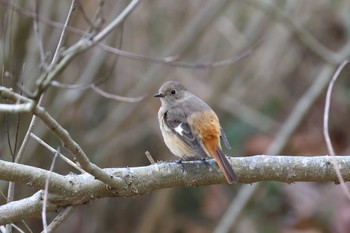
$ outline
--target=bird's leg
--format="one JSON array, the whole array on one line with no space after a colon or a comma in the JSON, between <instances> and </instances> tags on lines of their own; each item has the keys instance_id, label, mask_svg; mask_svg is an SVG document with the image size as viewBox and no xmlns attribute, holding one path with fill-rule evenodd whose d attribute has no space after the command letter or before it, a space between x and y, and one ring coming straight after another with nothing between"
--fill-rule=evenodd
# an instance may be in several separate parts
<instances>
[{"instance_id":1,"label":"bird's leg","mask_svg":"<svg viewBox=\"0 0 350 233\"><path fill-rule=\"evenodd\" d=\"M182 169L182 173L184 173L185 169L183 162L183 159L180 159L175 162L180 165L181 165Z\"/></svg>"},{"instance_id":2,"label":"bird's leg","mask_svg":"<svg viewBox=\"0 0 350 233\"><path fill-rule=\"evenodd\" d=\"M208 169L210 167L210 163L208 162L206 158L201 158L200 160L205 164Z\"/></svg>"}]
</instances>

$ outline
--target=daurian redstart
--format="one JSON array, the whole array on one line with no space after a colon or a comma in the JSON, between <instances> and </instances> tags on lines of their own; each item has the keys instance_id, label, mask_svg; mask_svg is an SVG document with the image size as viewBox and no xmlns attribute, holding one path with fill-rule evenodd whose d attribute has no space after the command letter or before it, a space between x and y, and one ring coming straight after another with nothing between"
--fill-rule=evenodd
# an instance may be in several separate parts
<instances>
[{"instance_id":1,"label":"daurian redstart","mask_svg":"<svg viewBox=\"0 0 350 233\"><path fill-rule=\"evenodd\" d=\"M210 156L216 160L228 183L235 183L237 178L235 173L222 150L220 142L221 137L226 147L230 149L230 145L215 113L207 104L198 97L190 92L181 84L175 81L168 81L162 85L158 93L153 96L159 97L161 101L161 106L158 113L159 124L165 143L173 154L185 160L204 159Z\"/></svg>"}]
</instances>

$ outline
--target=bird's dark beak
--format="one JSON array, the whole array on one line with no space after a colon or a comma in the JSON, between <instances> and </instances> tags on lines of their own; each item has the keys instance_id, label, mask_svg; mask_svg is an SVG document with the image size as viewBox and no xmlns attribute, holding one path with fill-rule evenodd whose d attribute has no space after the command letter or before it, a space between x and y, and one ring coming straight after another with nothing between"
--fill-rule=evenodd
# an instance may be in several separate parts
<instances>
[{"instance_id":1,"label":"bird's dark beak","mask_svg":"<svg viewBox=\"0 0 350 233\"><path fill-rule=\"evenodd\" d=\"M162 93L158 93L153 96L155 97L164 97L164 94Z\"/></svg>"}]
</instances>

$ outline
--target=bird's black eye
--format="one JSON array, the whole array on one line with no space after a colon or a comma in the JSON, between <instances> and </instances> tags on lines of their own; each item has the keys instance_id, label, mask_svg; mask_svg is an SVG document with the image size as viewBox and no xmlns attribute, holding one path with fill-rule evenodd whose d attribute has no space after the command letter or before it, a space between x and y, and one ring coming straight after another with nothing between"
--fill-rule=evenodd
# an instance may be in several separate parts
<instances>
[{"instance_id":1,"label":"bird's black eye","mask_svg":"<svg viewBox=\"0 0 350 233\"><path fill-rule=\"evenodd\" d=\"M172 95L176 94L176 90L174 88L171 92Z\"/></svg>"}]
</instances>

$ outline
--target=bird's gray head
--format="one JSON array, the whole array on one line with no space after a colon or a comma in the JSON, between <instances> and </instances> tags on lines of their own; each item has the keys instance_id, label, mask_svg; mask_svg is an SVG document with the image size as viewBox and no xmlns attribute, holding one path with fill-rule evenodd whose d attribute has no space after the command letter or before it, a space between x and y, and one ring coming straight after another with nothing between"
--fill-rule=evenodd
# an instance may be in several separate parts
<instances>
[{"instance_id":1,"label":"bird's gray head","mask_svg":"<svg viewBox=\"0 0 350 233\"><path fill-rule=\"evenodd\" d=\"M188 95L188 91L187 90L183 85L176 81L166 81L160 88L158 93L153 96L155 97L159 97L162 103L170 107L176 106L177 104L181 103L184 98Z\"/></svg>"}]
</instances>

